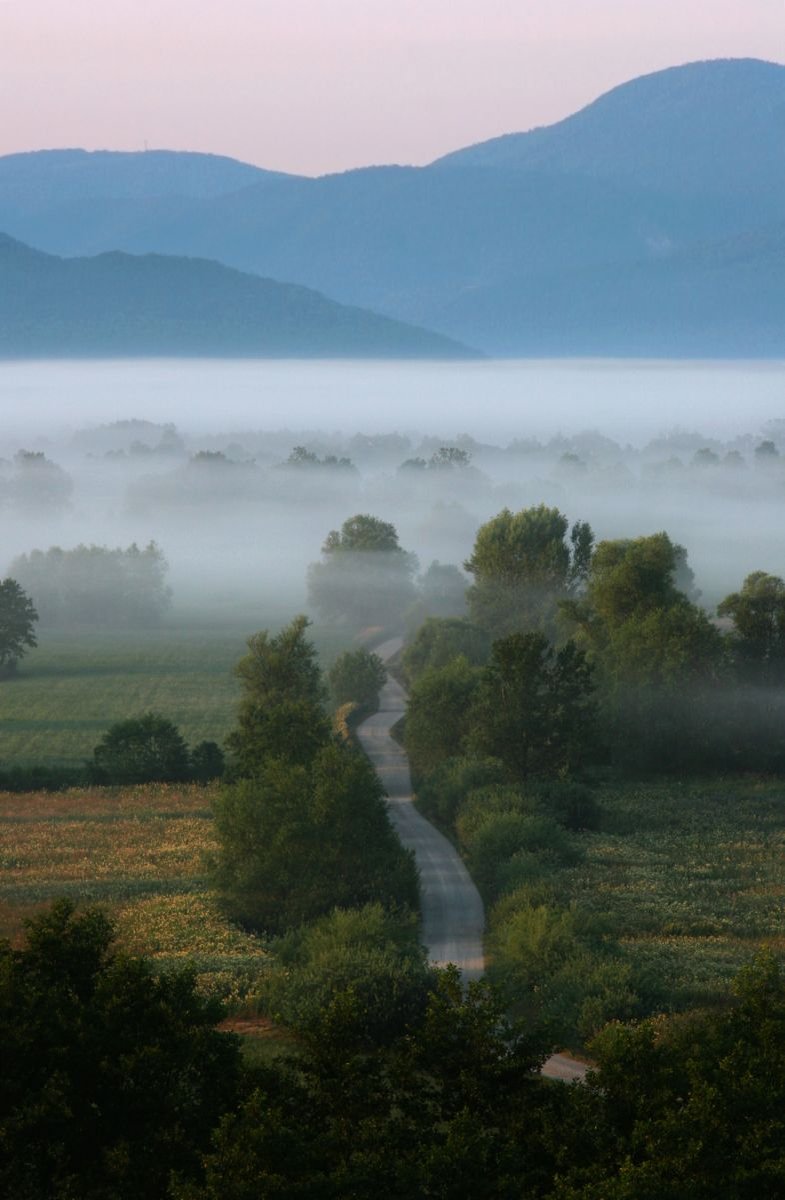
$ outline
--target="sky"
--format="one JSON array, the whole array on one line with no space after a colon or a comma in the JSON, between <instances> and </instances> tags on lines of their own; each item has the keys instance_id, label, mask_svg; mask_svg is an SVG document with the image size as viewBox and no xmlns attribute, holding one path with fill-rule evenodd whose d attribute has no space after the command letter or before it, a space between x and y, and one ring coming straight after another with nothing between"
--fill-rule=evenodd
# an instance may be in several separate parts
<instances>
[{"instance_id":1,"label":"sky","mask_svg":"<svg viewBox=\"0 0 785 1200\"><path fill-rule=\"evenodd\" d=\"M446 152L494 136L560 120L617 84L641 74L697 59L750 56L785 62L785 0L0 0L0 154L54 147L135 150L165 148L226 154L264 167L314 175L377 163L424 164Z\"/></svg>"}]
</instances>

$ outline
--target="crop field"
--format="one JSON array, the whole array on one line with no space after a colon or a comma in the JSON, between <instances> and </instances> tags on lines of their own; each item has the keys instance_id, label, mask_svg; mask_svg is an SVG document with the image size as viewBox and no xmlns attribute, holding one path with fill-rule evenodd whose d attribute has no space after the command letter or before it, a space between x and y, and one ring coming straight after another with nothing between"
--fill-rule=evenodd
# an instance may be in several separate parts
<instances>
[{"instance_id":1,"label":"crop field","mask_svg":"<svg viewBox=\"0 0 785 1200\"><path fill-rule=\"evenodd\" d=\"M82 765L111 723L152 710L174 721L191 746L205 739L221 743L231 728L239 690L232 668L244 652L247 635L259 628L277 629L283 621L266 622L261 617L257 625L220 627L169 626L137 633L38 630L39 647L25 655L16 678L0 681L0 768L21 765ZM310 633L327 666L346 645L346 634L315 626Z\"/></svg>"},{"instance_id":2,"label":"crop field","mask_svg":"<svg viewBox=\"0 0 785 1200\"><path fill-rule=\"evenodd\" d=\"M602 832L581 835L587 857L579 866L554 873L549 879L561 901L575 903L619 939L624 953L650 983L651 990L676 1009L715 1001L727 992L728 981L762 944L785 955L785 784L751 779L725 781L680 783L672 781L611 787L600 796L603 812Z\"/></svg>"},{"instance_id":3,"label":"crop field","mask_svg":"<svg viewBox=\"0 0 785 1200\"><path fill-rule=\"evenodd\" d=\"M34 914L58 896L67 896L79 903L102 903L115 921L120 944L129 951L147 954L163 968L191 962L196 970L201 990L241 1004L267 956L263 941L236 929L223 919L205 878L205 857L214 847L209 788L192 785L151 784L129 788L87 788L58 793L0 793L0 936L16 941L22 935L24 918Z\"/></svg>"}]
</instances>

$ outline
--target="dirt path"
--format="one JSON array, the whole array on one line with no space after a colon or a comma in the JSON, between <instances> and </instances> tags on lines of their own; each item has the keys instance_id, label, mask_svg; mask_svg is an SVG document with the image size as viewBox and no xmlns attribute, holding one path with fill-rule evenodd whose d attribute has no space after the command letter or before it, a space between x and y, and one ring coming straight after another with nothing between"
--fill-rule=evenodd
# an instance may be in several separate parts
<instances>
[{"instance_id":1,"label":"dirt path","mask_svg":"<svg viewBox=\"0 0 785 1200\"><path fill-rule=\"evenodd\" d=\"M457 964L466 981L481 978L485 965L483 944L485 917L482 899L455 847L420 814L414 806L408 760L404 750L390 735L390 730L406 711L406 692L390 675L381 693L379 711L358 726L357 736L385 786L392 821L404 845L413 850L420 874L423 938L432 962L437 965ZM545 1062L542 1073L551 1078L566 1080L582 1079L586 1072L585 1066L565 1055L554 1055ZM375 652L386 662L402 647L402 638L393 638L376 647Z\"/></svg>"}]
</instances>

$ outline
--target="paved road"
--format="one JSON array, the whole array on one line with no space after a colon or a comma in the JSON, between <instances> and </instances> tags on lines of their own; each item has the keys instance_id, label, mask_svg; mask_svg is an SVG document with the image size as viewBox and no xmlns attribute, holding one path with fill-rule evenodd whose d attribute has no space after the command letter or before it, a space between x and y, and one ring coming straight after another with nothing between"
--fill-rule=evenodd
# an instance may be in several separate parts
<instances>
[{"instance_id":1,"label":"paved road","mask_svg":"<svg viewBox=\"0 0 785 1200\"><path fill-rule=\"evenodd\" d=\"M406 692L390 675L381 692L379 711L358 726L357 736L385 786L391 818L404 845L413 850L420 875L423 940L435 965L457 964L465 981L481 978L485 965L483 945L485 918L482 900L462 860L452 844L423 817L414 806L408 759L403 749L390 735L390 730L406 711ZM586 1067L565 1055L553 1055L543 1066L542 1073L552 1078L570 1080L584 1078ZM402 638L393 638L376 647L375 652L386 662L402 647Z\"/></svg>"},{"instance_id":2,"label":"paved road","mask_svg":"<svg viewBox=\"0 0 785 1200\"><path fill-rule=\"evenodd\" d=\"M438 965L454 963L461 969L464 980L478 979L484 972L483 937L485 924L484 907L478 891L453 845L422 816L414 806L408 760L404 750L388 733L405 712L406 694L397 681L389 677L381 692L379 711L358 727L358 738L381 778L387 793L391 819L404 845L413 850L420 874L423 938L432 962ZM396 637L375 648L375 652L386 661L400 649L403 640Z\"/></svg>"}]
</instances>

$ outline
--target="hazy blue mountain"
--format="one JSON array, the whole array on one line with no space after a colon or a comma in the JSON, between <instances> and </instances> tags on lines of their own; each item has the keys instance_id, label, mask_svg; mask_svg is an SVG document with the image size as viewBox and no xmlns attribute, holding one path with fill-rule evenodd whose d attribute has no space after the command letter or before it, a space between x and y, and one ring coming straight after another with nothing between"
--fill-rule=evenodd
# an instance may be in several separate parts
<instances>
[{"instance_id":1,"label":"hazy blue mountain","mask_svg":"<svg viewBox=\"0 0 785 1200\"><path fill-rule=\"evenodd\" d=\"M472 352L443 337L365 311L336 304L315 291L246 274L209 261L149 255L140 257L114 252L91 258L63 259L36 251L5 235L0 235L0 357L78 356L149 356L372 357L443 358L472 357Z\"/></svg>"},{"instance_id":2,"label":"hazy blue mountain","mask_svg":"<svg viewBox=\"0 0 785 1200\"><path fill-rule=\"evenodd\" d=\"M730 59L693 63L643 76L614 88L577 113L556 124L496 138L442 157L435 165L500 167L587 175L658 190L703 195L718 193L750 195L765 190L782 196L785 189L785 66L755 59Z\"/></svg>"},{"instance_id":3,"label":"hazy blue mountain","mask_svg":"<svg viewBox=\"0 0 785 1200\"><path fill-rule=\"evenodd\" d=\"M686 331L677 321L678 297L694 295L694 304L684 299L698 353L721 353L711 327L720 299L703 286L707 276L700 249L770 229L785 218L785 67L753 60L724 60L669 69L622 85L569 119L551 127L496 140L458 152L425 168L377 167L314 179L261 172L238 163L243 182L229 188L166 190L128 183L123 193L85 183L59 192L53 175L33 205L12 187L16 165L0 158L0 229L51 253L86 255L108 250L207 257L236 268L316 288L339 301L426 326L498 353L546 353L553 340L545 326L572 330L563 352L592 343L603 313L612 314L619 295L638 307L617 328L617 354L641 344L637 334L626 343L621 330L656 319L660 353L678 352ZM142 170L147 155L123 156L122 171ZM763 296L778 299L775 267ZM763 322L769 311L760 297L752 307ZM722 287L742 269L728 265ZM72 171L94 169L74 161Z\"/></svg>"},{"instance_id":4,"label":"hazy blue mountain","mask_svg":"<svg viewBox=\"0 0 785 1200\"><path fill-rule=\"evenodd\" d=\"M443 312L431 314L437 325L459 333L464 328L491 354L552 356L729 357L785 357L785 223L773 229L696 246L658 258L513 277L455 298Z\"/></svg>"},{"instance_id":5,"label":"hazy blue mountain","mask_svg":"<svg viewBox=\"0 0 785 1200\"><path fill-rule=\"evenodd\" d=\"M161 150L137 152L97 151L88 152L82 149L53 149L0 156L0 194L39 207L90 198L137 199L168 197L208 197L221 195L270 178L282 178L281 173L268 171L228 157L210 154Z\"/></svg>"}]
</instances>

